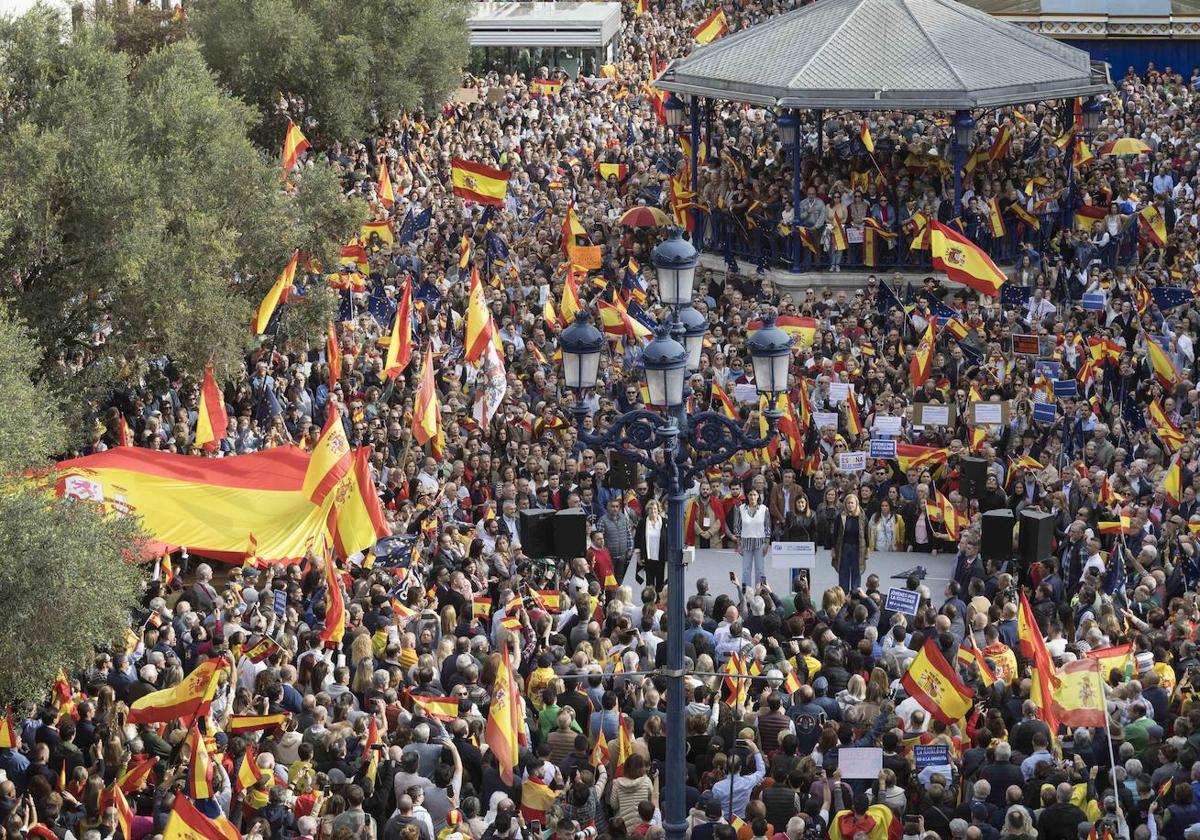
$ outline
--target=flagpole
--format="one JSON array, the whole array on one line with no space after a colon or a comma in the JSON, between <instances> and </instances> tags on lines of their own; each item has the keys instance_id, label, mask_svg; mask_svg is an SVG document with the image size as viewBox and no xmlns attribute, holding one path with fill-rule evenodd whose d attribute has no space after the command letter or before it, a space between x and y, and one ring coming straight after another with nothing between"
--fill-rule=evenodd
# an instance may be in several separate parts
<instances>
[{"instance_id":1,"label":"flagpole","mask_svg":"<svg viewBox=\"0 0 1200 840\"><path fill-rule=\"evenodd\" d=\"M1112 739L1111 726L1111 722L1108 709L1107 700L1102 694L1102 700L1104 708L1105 720L1105 731L1110 759L1110 771L1114 798L1120 789L1117 781L1116 770L1116 764ZM1101 680L1103 692L1103 677Z\"/></svg>"}]
</instances>

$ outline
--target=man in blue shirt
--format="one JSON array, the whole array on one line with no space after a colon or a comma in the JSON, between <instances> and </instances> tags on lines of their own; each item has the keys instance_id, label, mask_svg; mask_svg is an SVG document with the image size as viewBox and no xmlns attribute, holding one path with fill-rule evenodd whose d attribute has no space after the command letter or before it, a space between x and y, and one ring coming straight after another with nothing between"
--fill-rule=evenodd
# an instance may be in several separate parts
<instances>
[{"instance_id":1,"label":"man in blue shirt","mask_svg":"<svg viewBox=\"0 0 1200 840\"><path fill-rule=\"evenodd\" d=\"M726 819L731 820L734 815L744 819L746 807L752 792L764 780L766 770L764 761L750 730L743 730L745 744L750 753L749 758L753 760L753 770L747 774L744 766L741 772L732 772L712 786L713 798L722 805L726 815Z\"/></svg>"}]
</instances>

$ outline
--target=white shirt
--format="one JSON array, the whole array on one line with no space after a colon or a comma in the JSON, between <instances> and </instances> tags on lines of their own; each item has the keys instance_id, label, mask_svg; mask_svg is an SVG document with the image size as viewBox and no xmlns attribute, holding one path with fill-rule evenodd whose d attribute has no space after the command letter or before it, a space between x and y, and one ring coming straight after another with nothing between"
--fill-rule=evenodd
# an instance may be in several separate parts
<instances>
[{"instance_id":1,"label":"white shirt","mask_svg":"<svg viewBox=\"0 0 1200 840\"><path fill-rule=\"evenodd\" d=\"M765 538L766 534L765 528L766 510L765 505L759 504L752 514L748 505L743 505L740 510L740 538Z\"/></svg>"},{"instance_id":2,"label":"white shirt","mask_svg":"<svg viewBox=\"0 0 1200 840\"><path fill-rule=\"evenodd\" d=\"M660 538L664 521L661 517L656 521L648 517L646 520L646 561L652 561L656 562L659 560Z\"/></svg>"}]
</instances>

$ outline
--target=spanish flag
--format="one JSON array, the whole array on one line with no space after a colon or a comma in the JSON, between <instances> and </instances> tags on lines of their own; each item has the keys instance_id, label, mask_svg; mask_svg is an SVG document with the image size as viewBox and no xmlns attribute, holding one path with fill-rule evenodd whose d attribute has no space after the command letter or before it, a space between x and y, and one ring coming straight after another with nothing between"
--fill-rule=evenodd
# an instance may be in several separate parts
<instances>
[{"instance_id":1,"label":"spanish flag","mask_svg":"<svg viewBox=\"0 0 1200 840\"><path fill-rule=\"evenodd\" d=\"M456 698L448 697L427 697L412 695L411 697L413 704L423 710L429 716L442 721L450 721L456 719L459 715L459 703Z\"/></svg>"},{"instance_id":2,"label":"spanish flag","mask_svg":"<svg viewBox=\"0 0 1200 840\"><path fill-rule=\"evenodd\" d=\"M327 645L340 646L346 629L346 615L341 583L335 565L332 551L327 551L323 564L325 595L325 605L324 626L317 637Z\"/></svg>"},{"instance_id":3,"label":"spanish flag","mask_svg":"<svg viewBox=\"0 0 1200 840\"><path fill-rule=\"evenodd\" d=\"M695 40L701 45L705 45L727 33L729 29L723 7L719 7L707 19L694 29L692 33Z\"/></svg>"},{"instance_id":4,"label":"spanish flag","mask_svg":"<svg viewBox=\"0 0 1200 840\"><path fill-rule=\"evenodd\" d=\"M265 775L265 771L257 765L256 756L253 745L248 744L246 750L239 767L236 779L236 787L240 790L247 790L254 787Z\"/></svg>"},{"instance_id":5,"label":"spanish flag","mask_svg":"<svg viewBox=\"0 0 1200 840\"><path fill-rule=\"evenodd\" d=\"M981 651L974 643L972 634L968 633L964 638L964 642L959 648L957 654L958 663L966 667L974 663L978 670L982 684L986 687L990 687L996 680L996 675Z\"/></svg>"},{"instance_id":6,"label":"spanish flag","mask_svg":"<svg viewBox=\"0 0 1200 840\"><path fill-rule=\"evenodd\" d=\"M413 354L412 339L412 277L406 277L400 302L397 308L391 336L388 346L383 373L384 379L395 379L406 369L410 362Z\"/></svg>"},{"instance_id":7,"label":"spanish flag","mask_svg":"<svg viewBox=\"0 0 1200 840\"><path fill-rule=\"evenodd\" d=\"M1006 229L1002 213L1000 209L996 198L993 197L988 200L989 212L988 216L989 220L989 225L993 238L1000 239L1006 235Z\"/></svg>"},{"instance_id":8,"label":"spanish flag","mask_svg":"<svg viewBox=\"0 0 1200 840\"><path fill-rule=\"evenodd\" d=\"M130 767L116 780L116 785L123 793L134 793L140 790L148 777L158 763L158 757L152 757Z\"/></svg>"},{"instance_id":9,"label":"spanish flag","mask_svg":"<svg viewBox=\"0 0 1200 840\"><path fill-rule=\"evenodd\" d=\"M215 451L227 432L228 419L223 396L215 381L212 366L208 365L205 369L197 413L197 424L194 445L210 453Z\"/></svg>"},{"instance_id":10,"label":"spanish flag","mask_svg":"<svg viewBox=\"0 0 1200 840\"><path fill-rule=\"evenodd\" d=\"M635 14L639 17L645 14L648 10L648 0L636 0L635 5Z\"/></svg>"},{"instance_id":11,"label":"spanish flag","mask_svg":"<svg viewBox=\"0 0 1200 840\"><path fill-rule=\"evenodd\" d=\"M619 723L618 738L613 777L620 778L624 776L625 763L633 753L633 740L630 729L630 723L628 718L622 714Z\"/></svg>"},{"instance_id":12,"label":"spanish flag","mask_svg":"<svg viewBox=\"0 0 1200 840\"><path fill-rule=\"evenodd\" d=\"M527 823L534 820L545 822L546 815L556 800L556 793L536 774L530 777L523 782L521 790L520 813Z\"/></svg>"},{"instance_id":13,"label":"spanish flag","mask_svg":"<svg viewBox=\"0 0 1200 840\"><path fill-rule=\"evenodd\" d=\"M563 82L545 79L534 79L531 83L531 91L534 95L551 96L556 95L560 92Z\"/></svg>"},{"instance_id":14,"label":"spanish flag","mask_svg":"<svg viewBox=\"0 0 1200 840\"><path fill-rule=\"evenodd\" d=\"M712 397L719 405L721 410L729 419L737 419L737 414L735 406L730 396L726 393L717 380L714 379L712 383Z\"/></svg>"},{"instance_id":15,"label":"spanish flag","mask_svg":"<svg viewBox=\"0 0 1200 840\"><path fill-rule=\"evenodd\" d=\"M336 325L332 321L328 323L326 339L326 361L329 371L327 386L331 390L341 380L342 356Z\"/></svg>"},{"instance_id":16,"label":"spanish flag","mask_svg":"<svg viewBox=\"0 0 1200 840\"><path fill-rule=\"evenodd\" d=\"M1001 125L989 152L988 156L991 161L996 161L1002 158L1007 153L1011 143L1013 132L1012 126L1007 123Z\"/></svg>"},{"instance_id":17,"label":"spanish flag","mask_svg":"<svg viewBox=\"0 0 1200 840\"><path fill-rule=\"evenodd\" d=\"M204 738L197 725L193 725L188 733L187 738L190 754L188 766L188 789L190 797L195 800L212 798L214 794L212 762L204 742Z\"/></svg>"},{"instance_id":18,"label":"spanish flag","mask_svg":"<svg viewBox=\"0 0 1200 840\"><path fill-rule=\"evenodd\" d=\"M244 655L256 664L263 662L272 654L280 649L278 645L268 636L264 636L245 651Z\"/></svg>"},{"instance_id":19,"label":"spanish flag","mask_svg":"<svg viewBox=\"0 0 1200 840\"><path fill-rule=\"evenodd\" d=\"M1107 208L1093 205L1083 205L1076 208L1074 215L1074 228L1090 231L1095 221L1103 220L1107 214Z\"/></svg>"},{"instance_id":20,"label":"spanish flag","mask_svg":"<svg viewBox=\"0 0 1200 840\"><path fill-rule=\"evenodd\" d=\"M869 154L874 155L875 151L875 146L870 129L868 120L864 119L860 123L859 134L861 142Z\"/></svg>"},{"instance_id":21,"label":"spanish flag","mask_svg":"<svg viewBox=\"0 0 1200 840\"><path fill-rule=\"evenodd\" d=\"M231 715L227 731L231 734L235 734L272 729L284 725L290 717L289 713L284 712L279 714L261 715Z\"/></svg>"},{"instance_id":22,"label":"spanish flag","mask_svg":"<svg viewBox=\"0 0 1200 840\"><path fill-rule=\"evenodd\" d=\"M1167 447L1169 452L1173 452L1186 442L1186 437L1183 433L1171 420L1166 414L1158 400L1153 400L1150 405L1148 413L1154 426L1154 430Z\"/></svg>"},{"instance_id":23,"label":"spanish flag","mask_svg":"<svg viewBox=\"0 0 1200 840\"><path fill-rule=\"evenodd\" d=\"M492 603L491 598L487 596L478 596L473 599L472 606L472 617L484 620L488 619L491 613Z\"/></svg>"},{"instance_id":24,"label":"spanish flag","mask_svg":"<svg viewBox=\"0 0 1200 840\"><path fill-rule=\"evenodd\" d=\"M578 284L573 267L569 266L561 300L559 310L563 325L568 326L573 322L577 313L583 308L580 300Z\"/></svg>"},{"instance_id":25,"label":"spanish flag","mask_svg":"<svg viewBox=\"0 0 1200 840\"><path fill-rule=\"evenodd\" d=\"M218 685L218 677L230 664L222 656L202 662L179 684L148 694L133 702L126 719L131 724L152 723L166 723L176 720L184 720L207 715Z\"/></svg>"},{"instance_id":26,"label":"spanish flag","mask_svg":"<svg viewBox=\"0 0 1200 840\"><path fill-rule=\"evenodd\" d=\"M934 348L934 328L930 321L923 336L914 352L909 363L911 384L915 388L920 388L929 377Z\"/></svg>"},{"instance_id":27,"label":"spanish flag","mask_svg":"<svg viewBox=\"0 0 1200 840\"><path fill-rule=\"evenodd\" d=\"M252 332L256 335L262 335L266 333L267 327L278 305L287 301L294 279L298 264L299 254L298 249L292 255L285 267L260 304L251 323Z\"/></svg>"},{"instance_id":28,"label":"spanish flag","mask_svg":"<svg viewBox=\"0 0 1200 840\"><path fill-rule=\"evenodd\" d=\"M371 234L377 235L381 241L394 245L395 241L390 222L386 219L377 221L364 222L360 229L361 238L363 242L369 242Z\"/></svg>"},{"instance_id":29,"label":"spanish flag","mask_svg":"<svg viewBox=\"0 0 1200 840\"><path fill-rule=\"evenodd\" d=\"M794 671L789 671L783 682L782 686L784 690L789 696L793 695L800 690L801 686L799 679Z\"/></svg>"},{"instance_id":30,"label":"spanish flag","mask_svg":"<svg viewBox=\"0 0 1200 840\"><path fill-rule=\"evenodd\" d=\"M1174 507L1178 507L1182 499L1182 482L1181 467L1179 461L1179 453L1173 456L1170 466L1163 477L1163 488L1168 504Z\"/></svg>"},{"instance_id":31,"label":"spanish flag","mask_svg":"<svg viewBox=\"0 0 1200 840\"><path fill-rule=\"evenodd\" d=\"M1123 513L1119 517L1119 521L1102 521L1098 522L1098 529L1101 534L1128 534L1132 532L1132 526L1131 517Z\"/></svg>"},{"instance_id":32,"label":"spanish flag","mask_svg":"<svg viewBox=\"0 0 1200 840\"><path fill-rule=\"evenodd\" d=\"M847 400L847 429L848 435L852 438L857 438L862 432L862 423L860 417L859 409L855 399L852 394Z\"/></svg>"},{"instance_id":33,"label":"spanish flag","mask_svg":"<svg viewBox=\"0 0 1200 840\"><path fill-rule=\"evenodd\" d=\"M914 468L932 468L947 462L949 454L949 448L942 448L928 447L901 442L897 444L896 456L898 464L904 472Z\"/></svg>"},{"instance_id":34,"label":"spanish flag","mask_svg":"<svg viewBox=\"0 0 1200 840\"><path fill-rule=\"evenodd\" d=\"M377 196L379 201L384 207L391 208L395 205L395 198L386 161L379 164L379 178L377 188Z\"/></svg>"},{"instance_id":35,"label":"spanish flag","mask_svg":"<svg viewBox=\"0 0 1200 840\"><path fill-rule=\"evenodd\" d=\"M371 449L367 447L359 447L355 452L352 470L342 481L337 494L338 502L330 512L328 522L334 546L340 555L346 557L369 548L379 539L389 535L391 530L382 509L372 478L370 461Z\"/></svg>"},{"instance_id":36,"label":"spanish flag","mask_svg":"<svg viewBox=\"0 0 1200 840\"><path fill-rule=\"evenodd\" d=\"M340 481L351 469L353 457L337 405L331 403L324 428L314 448L305 475L301 491L316 505L321 506Z\"/></svg>"},{"instance_id":37,"label":"spanish flag","mask_svg":"<svg viewBox=\"0 0 1200 840\"><path fill-rule=\"evenodd\" d=\"M1007 278L986 253L963 235L936 221L930 221L930 248L934 267L946 273L950 279L964 284L984 294L996 296Z\"/></svg>"},{"instance_id":38,"label":"spanish flag","mask_svg":"<svg viewBox=\"0 0 1200 840\"><path fill-rule=\"evenodd\" d=\"M852 840L861 833L868 840L898 840L902 835L903 827L892 811L887 805L878 804L869 806L863 814L859 815L849 809L836 812L830 821L828 832L830 840Z\"/></svg>"},{"instance_id":39,"label":"spanish flag","mask_svg":"<svg viewBox=\"0 0 1200 840\"><path fill-rule=\"evenodd\" d=\"M1147 335L1145 341L1151 366L1158 379L1165 388L1172 388L1178 384L1180 377L1174 363L1157 341Z\"/></svg>"},{"instance_id":40,"label":"spanish flag","mask_svg":"<svg viewBox=\"0 0 1200 840\"><path fill-rule=\"evenodd\" d=\"M287 171L292 170L299 161L300 155L311 147L309 142L299 128L289 118L281 155L283 168Z\"/></svg>"},{"instance_id":41,"label":"spanish flag","mask_svg":"<svg viewBox=\"0 0 1200 840\"><path fill-rule=\"evenodd\" d=\"M627 164L621 163L605 163L603 162L598 164L598 173L600 178L605 181L612 177L616 177L619 182L624 181L628 174Z\"/></svg>"},{"instance_id":42,"label":"spanish flag","mask_svg":"<svg viewBox=\"0 0 1200 840\"><path fill-rule=\"evenodd\" d=\"M575 210L574 202L570 201L567 207L562 226L562 247L564 256L570 257L572 249L578 244L577 239L580 237L587 238L586 230L581 223Z\"/></svg>"},{"instance_id":43,"label":"spanish flag","mask_svg":"<svg viewBox=\"0 0 1200 840\"><path fill-rule=\"evenodd\" d=\"M1150 204L1138 211L1138 219L1141 226L1145 231L1150 240L1158 247L1165 247L1167 240L1167 231L1162 215L1154 205Z\"/></svg>"},{"instance_id":44,"label":"spanish flag","mask_svg":"<svg viewBox=\"0 0 1200 840\"><path fill-rule=\"evenodd\" d=\"M960 722L970 710L974 694L961 680L948 662L932 638L927 638L922 649L901 679L901 683L908 694L936 719L948 725Z\"/></svg>"},{"instance_id":45,"label":"spanish flag","mask_svg":"<svg viewBox=\"0 0 1200 840\"><path fill-rule=\"evenodd\" d=\"M1072 166L1077 170L1096 158L1094 154L1084 139L1079 138L1073 151L1072 158Z\"/></svg>"},{"instance_id":46,"label":"spanish flag","mask_svg":"<svg viewBox=\"0 0 1200 840\"><path fill-rule=\"evenodd\" d=\"M548 330L556 331L561 327L561 323L553 305L552 298L548 295L543 307L543 320Z\"/></svg>"},{"instance_id":47,"label":"spanish flag","mask_svg":"<svg viewBox=\"0 0 1200 840\"><path fill-rule=\"evenodd\" d=\"M510 667L508 646L501 646L501 656L495 679L485 732L486 744L496 758L502 780L510 787L514 782L514 767L518 758L518 734L523 728L520 709L521 699Z\"/></svg>"},{"instance_id":48,"label":"spanish flag","mask_svg":"<svg viewBox=\"0 0 1200 840\"><path fill-rule=\"evenodd\" d=\"M503 207L506 200L507 184L511 173L490 167L483 164L453 157L451 171L453 193L463 199L479 203Z\"/></svg>"},{"instance_id":49,"label":"spanish flag","mask_svg":"<svg viewBox=\"0 0 1200 840\"><path fill-rule=\"evenodd\" d=\"M464 340L465 348L464 359L469 362L478 362L483 358L488 342L492 340L501 350L499 337L490 311L488 307L482 282L478 271L473 267L471 271Z\"/></svg>"},{"instance_id":50,"label":"spanish flag","mask_svg":"<svg viewBox=\"0 0 1200 840\"><path fill-rule=\"evenodd\" d=\"M241 835L227 818L219 817L214 820L207 817L185 796L175 795L172 810L162 833L162 840L241 840Z\"/></svg>"},{"instance_id":51,"label":"spanish flag","mask_svg":"<svg viewBox=\"0 0 1200 840\"><path fill-rule=\"evenodd\" d=\"M803 347L813 346L818 324L815 318L806 316L782 315L776 319L776 326L787 334L795 337L799 345ZM760 319L753 319L746 324L747 334L751 335L764 327L764 322Z\"/></svg>"},{"instance_id":52,"label":"spanish flag","mask_svg":"<svg viewBox=\"0 0 1200 840\"><path fill-rule=\"evenodd\" d=\"M597 735L597 739L592 751L589 763L594 767L607 766L611 759L611 755L602 727Z\"/></svg>"},{"instance_id":53,"label":"spanish flag","mask_svg":"<svg viewBox=\"0 0 1200 840\"><path fill-rule=\"evenodd\" d=\"M1126 644L1095 649L1087 651L1085 656L1098 662L1102 679L1108 676L1114 669L1124 676L1132 674L1133 658L1133 642Z\"/></svg>"},{"instance_id":54,"label":"spanish flag","mask_svg":"<svg viewBox=\"0 0 1200 840\"><path fill-rule=\"evenodd\" d=\"M1066 664L1060 668L1052 681L1051 697L1057 719L1068 726L1101 727L1106 726L1105 698L1100 663L1095 659L1085 657Z\"/></svg>"},{"instance_id":55,"label":"spanish flag","mask_svg":"<svg viewBox=\"0 0 1200 840\"><path fill-rule=\"evenodd\" d=\"M440 416L440 405L434 381L434 366L431 346L427 345L425 353L421 379L415 403L412 422L413 437L419 445L424 445L434 440L441 433Z\"/></svg>"},{"instance_id":56,"label":"spanish flag","mask_svg":"<svg viewBox=\"0 0 1200 840\"><path fill-rule=\"evenodd\" d=\"M1054 670L1052 660L1040 628L1037 624L1025 592L1022 589L1019 593L1019 609L1017 619L1018 640L1021 654L1033 663L1031 692L1030 697L1038 707L1041 718L1048 726L1052 734L1057 733L1059 721L1054 710L1051 694L1052 679Z\"/></svg>"},{"instance_id":57,"label":"spanish flag","mask_svg":"<svg viewBox=\"0 0 1200 840\"><path fill-rule=\"evenodd\" d=\"M1027 209L1021 201L1015 201L1010 206L1014 214L1025 226L1032 230L1040 230L1040 220Z\"/></svg>"},{"instance_id":58,"label":"spanish flag","mask_svg":"<svg viewBox=\"0 0 1200 840\"><path fill-rule=\"evenodd\" d=\"M101 791L99 812L104 812L109 804L113 806L117 813L118 826L121 832L122 839L132 838L132 825L134 813L130 807L124 792L119 785L115 784Z\"/></svg>"}]
</instances>

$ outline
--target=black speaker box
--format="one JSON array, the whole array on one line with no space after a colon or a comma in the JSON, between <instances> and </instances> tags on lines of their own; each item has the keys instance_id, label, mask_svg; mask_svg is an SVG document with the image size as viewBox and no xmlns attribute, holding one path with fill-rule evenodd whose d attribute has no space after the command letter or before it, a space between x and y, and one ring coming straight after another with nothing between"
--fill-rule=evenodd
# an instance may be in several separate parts
<instances>
[{"instance_id":1,"label":"black speaker box","mask_svg":"<svg viewBox=\"0 0 1200 840\"><path fill-rule=\"evenodd\" d=\"M1055 519L1052 514L1037 511L1023 510L1021 514L1020 542L1021 558L1025 566L1031 563L1045 559L1051 555L1053 542Z\"/></svg>"},{"instance_id":2,"label":"black speaker box","mask_svg":"<svg viewBox=\"0 0 1200 840\"><path fill-rule=\"evenodd\" d=\"M631 458L627 457L616 451L611 451L609 457L609 471L607 475L607 483L610 488L625 490L633 489L636 485L637 479L637 462Z\"/></svg>"},{"instance_id":3,"label":"black speaker box","mask_svg":"<svg viewBox=\"0 0 1200 840\"><path fill-rule=\"evenodd\" d=\"M963 457L960 462L960 475L959 490L965 499L978 499L983 493L987 475L987 462L984 458L970 457Z\"/></svg>"},{"instance_id":4,"label":"black speaker box","mask_svg":"<svg viewBox=\"0 0 1200 840\"><path fill-rule=\"evenodd\" d=\"M554 510L523 510L519 512L520 543L524 554L529 557L536 558L544 558L551 557L554 553Z\"/></svg>"},{"instance_id":5,"label":"black speaker box","mask_svg":"<svg viewBox=\"0 0 1200 840\"><path fill-rule=\"evenodd\" d=\"M583 510L575 508L558 511L553 518L553 534L554 554L558 559L569 560L586 555L587 546L587 517Z\"/></svg>"},{"instance_id":6,"label":"black speaker box","mask_svg":"<svg viewBox=\"0 0 1200 840\"><path fill-rule=\"evenodd\" d=\"M982 525L980 552L984 560L993 559L1004 561L1010 560L1013 552L1012 536L1016 521L1012 511L1006 508L1001 508L985 512L981 517Z\"/></svg>"}]
</instances>

